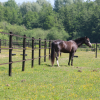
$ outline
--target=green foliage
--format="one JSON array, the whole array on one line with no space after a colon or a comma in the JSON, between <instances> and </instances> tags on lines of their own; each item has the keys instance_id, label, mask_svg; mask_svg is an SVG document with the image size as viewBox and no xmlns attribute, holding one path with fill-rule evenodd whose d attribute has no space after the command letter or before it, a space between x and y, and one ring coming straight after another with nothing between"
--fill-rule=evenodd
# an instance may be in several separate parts
<instances>
[{"instance_id":1,"label":"green foliage","mask_svg":"<svg viewBox=\"0 0 100 100\"><path fill-rule=\"evenodd\" d=\"M39 12L41 10L42 6L37 3L34 2L33 1L31 10L34 12Z\"/></svg>"},{"instance_id":2,"label":"green foliage","mask_svg":"<svg viewBox=\"0 0 100 100\"><path fill-rule=\"evenodd\" d=\"M7 35L3 34L0 33L0 39L3 40L8 40L9 38Z\"/></svg>"},{"instance_id":3,"label":"green foliage","mask_svg":"<svg viewBox=\"0 0 100 100\"><path fill-rule=\"evenodd\" d=\"M46 38L48 31L46 31L40 28L35 28L32 30L27 30L23 32L23 36L24 34L28 36L26 37L30 37L30 38L34 37L35 39L39 39L39 38L43 39L47 39Z\"/></svg>"},{"instance_id":4,"label":"green foliage","mask_svg":"<svg viewBox=\"0 0 100 100\"><path fill-rule=\"evenodd\" d=\"M63 29L60 29L60 30L56 28L52 28L47 35L47 39L54 40L58 40L56 39L61 40L67 40L69 37L68 33L65 33L67 32Z\"/></svg>"},{"instance_id":5,"label":"green foliage","mask_svg":"<svg viewBox=\"0 0 100 100\"><path fill-rule=\"evenodd\" d=\"M52 7L50 3L48 1L44 0L38 0L35 2L23 2L19 7L16 3L15 0L8 0L8 1L4 3L0 3L0 22L4 24L0 26L4 31L9 32L10 29L14 30L13 29L14 25L15 26L18 28L16 25L19 25L19 27L25 27L25 29L22 33L21 31L20 35L24 33L26 30L26 29L31 32L36 28L42 31L42 30L45 32L44 30L48 31L48 34L44 37L46 37L49 39L61 39L66 40L78 38L83 36L87 36L90 38L91 42L100 42L100 38L99 40L100 34L100 7L99 0L92 1L88 0L86 2L83 0L55 0L54 3L54 7ZM10 26L9 27L13 27L9 29L8 28L8 27L9 26L5 27L5 21L7 21L8 22ZM32 36L32 33L31 35L27 34L30 32L27 32L26 35L28 36ZM35 37L40 36L41 36L39 32L38 35ZM19 33L14 31L15 33L19 34ZM65 36L65 32L67 35L67 37ZM18 30L14 28L16 31ZM61 30L65 30L64 31L64 34L63 31ZM64 35L65 37L64 39L63 37ZM63 36L61 35L63 34Z\"/></svg>"},{"instance_id":6,"label":"green foliage","mask_svg":"<svg viewBox=\"0 0 100 100\"><path fill-rule=\"evenodd\" d=\"M25 17L23 22L25 26L29 29L36 28L38 27L38 16L37 12L34 12L30 11L26 13Z\"/></svg>"},{"instance_id":7,"label":"green foliage","mask_svg":"<svg viewBox=\"0 0 100 100\"><path fill-rule=\"evenodd\" d=\"M18 5L16 4L15 0L8 0L8 1L4 3L5 8L6 7L10 7L12 9L13 8L18 9Z\"/></svg>"},{"instance_id":8,"label":"green foliage","mask_svg":"<svg viewBox=\"0 0 100 100\"><path fill-rule=\"evenodd\" d=\"M4 6L3 8L2 4L0 4L0 21L4 20Z\"/></svg>"},{"instance_id":9,"label":"green foliage","mask_svg":"<svg viewBox=\"0 0 100 100\"><path fill-rule=\"evenodd\" d=\"M57 11L60 9L62 9L60 8L66 5L69 5L73 3L73 0L55 0L54 4L55 2L54 10Z\"/></svg>"},{"instance_id":10,"label":"green foliage","mask_svg":"<svg viewBox=\"0 0 100 100\"><path fill-rule=\"evenodd\" d=\"M100 0L95 0L96 4L100 6Z\"/></svg>"},{"instance_id":11,"label":"green foliage","mask_svg":"<svg viewBox=\"0 0 100 100\"><path fill-rule=\"evenodd\" d=\"M54 27L54 19L55 21L54 16L52 16L48 15L48 17L47 15L45 19L44 26L43 25L44 29L49 29L53 27Z\"/></svg>"},{"instance_id":12,"label":"green foliage","mask_svg":"<svg viewBox=\"0 0 100 100\"><path fill-rule=\"evenodd\" d=\"M46 5L47 7L50 3L48 1L44 0L37 0L36 3L37 3L41 6Z\"/></svg>"},{"instance_id":13,"label":"green foliage","mask_svg":"<svg viewBox=\"0 0 100 100\"><path fill-rule=\"evenodd\" d=\"M52 6L50 4L49 6L43 5L43 6L39 13L39 27L40 27L44 29L49 29L54 26L54 13L52 9Z\"/></svg>"},{"instance_id":14,"label":"green foliage","mask_svg":"<svg viewBox=\"0 0 100 100\"><path fill-rule=\"evenodd\" d=\"M20 11L22 14L23 17L28 11L31 11L31 3L29 2L25 3L24 1L20 7Z\"/></svg>"},{"instance_id":15,"label":"green foliage","mask_svg":"<svg viewBox=\"0 0 100 100\"><path fill-rule=\"evenodd\" d=\"M7 35L3 34L0 33L0 39L4 40L8 40L9 38ZM4 29L0 29L0 32L3 32L3 30ZM1 28L1 25L0 27Z\"/></svg>"},{"instance_id":16,"label":"green foliage","mask_svg":"<svg viewBox=\"0 0 100 100\"><path fill-rule=\"evenodd\" d=\"M7 26L10 26L12 24L5 22L7 21L2 21L4 22L0 22L0 30L3 30L0 32L9 32L7 30Z\"/></svg>"},{"instance_id":17,"label":"green foliage","mask_svg":"<svg viewBox=\"0 0 100 100\"><path fill-rule=\"evenodd\" d=\"M32 2L23 2L21 6L20 4L20 11L22 14L23 17L28 11L39 12L42 7L37 1L36 3L34 2L30 3Z\"/></svg>"},{"instance_id":18,"label":"green foliage","mask_svg":"<svg viewBox=\"0 0 100 100\"><path fill-rule=\"evenodd\" d=\"M21 26L14 24L16 25L12 25L6 22L0 22L0 29L2 29L2 32L8 32L6 33L13 32L13 34L19 35L23 35L23 32L27 29L23 26ZM18 40L18 37L17 37L12 38ZM6 35L5 34L5 36L6 36ZM2 38L1 37L1 39L2 39Z\"/></svg>"}]
</instances>

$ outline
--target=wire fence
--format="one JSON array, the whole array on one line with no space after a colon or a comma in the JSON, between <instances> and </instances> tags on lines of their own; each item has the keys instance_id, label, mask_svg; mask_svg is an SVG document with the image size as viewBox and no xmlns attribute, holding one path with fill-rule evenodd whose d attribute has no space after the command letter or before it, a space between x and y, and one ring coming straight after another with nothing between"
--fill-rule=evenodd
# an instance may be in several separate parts
<instances>
[{"instance_id":1,"label":"wire fence","mask_svg":"<svg viewBox=\"0 0 100 100\"><path fill-rule=\"evenodd\" d=\"M26 35L22 36L16 35L11 32L10 33L6 33L0 32L0 33L9 35L9 40L1 40L0 38L0 53L1 53L3 49L8 50L9 50L9 62L7 63L0 63L0 65L10 64L9 65L9 76L12 76L12 65L13 63L22 62L22 71L26 70L25 69L25 62L29 60L31 60L31 66L33 69L34 65L34 60L37 59L38 59L39 63L38 63L40 66L41 62L41 58L44 57L44 62L46 62L46 58L48 55L50 59L51 40L42 40L41 38L37 39L36 40L33 36L32 38L26 37ZM23 51L22 58L22 60L16 61L12 61L12 54L13 56L12 50L13 50L16 49L18 50L19 49ZM31 52L32 50L31 55L31 59L25 59L26 53L26 47L31 47ZM13 36L20 37L24 40L19 42L17 41L18 42L14 41L13 42L13 37L15 37ZM36 58L35 59L34 52L35 49L38 49L39 56ZM41 49L44 49L44 56L41 56ZM1 47L1 45L3 45L7 47L5 48ZM46 53L47 49L49 50L49 54ZM26 39L29 39L27 43Z\"/></svg>"}]
</instances>

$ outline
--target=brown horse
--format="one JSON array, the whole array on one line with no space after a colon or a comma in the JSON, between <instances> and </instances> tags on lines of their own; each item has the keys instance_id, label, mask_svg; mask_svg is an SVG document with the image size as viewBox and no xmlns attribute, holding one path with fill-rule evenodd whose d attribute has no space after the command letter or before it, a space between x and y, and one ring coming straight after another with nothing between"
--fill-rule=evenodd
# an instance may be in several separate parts
<instances>
[{"instance_id":1,"label":"brown horse","mask_svg":"<svg viewBox=\"0 0 100 100\"><path fill-rule=\"evenodd\" d=\"M93 45L91 44L89 38L85 36L85 37L80 38L73 40L68 41L56 40L52 42L51 53L51 62L53 67L55 56L55 51L57 54L56 58L57 62L58 67L59 66L58 57L60 52L67 53L69 53L69 60L68 65L70 65L70 61L71 59L71 64L73 67L73 61L74 53L76 52L77 48L83 44L85 44L90 47Z\"/></svg>"}]
</instances>

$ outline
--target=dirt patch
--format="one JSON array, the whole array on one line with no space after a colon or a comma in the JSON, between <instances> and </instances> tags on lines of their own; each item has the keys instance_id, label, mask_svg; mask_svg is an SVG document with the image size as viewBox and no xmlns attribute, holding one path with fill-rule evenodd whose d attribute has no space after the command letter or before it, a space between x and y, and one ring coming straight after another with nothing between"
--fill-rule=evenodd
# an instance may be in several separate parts
<instances>
[{"instance_id":1,"label":"dirt patch","mask_svg":"<svg viewBox=\"0 0 100 100\"><path fill-rule=\"evenodd\" d=\"M78 70L78 72L83 72L80 70Z\"/></svg>"},{"instance_id":2,"label":"dirt patch","mask_svg":"<svg viewBox=\"0 0 100 100\"><path fill-rule=\"evenodd\" d=\"M8 56L10 55L1 55L0 53L0 58L10 57Z\"/></svg>"}]
</instances>

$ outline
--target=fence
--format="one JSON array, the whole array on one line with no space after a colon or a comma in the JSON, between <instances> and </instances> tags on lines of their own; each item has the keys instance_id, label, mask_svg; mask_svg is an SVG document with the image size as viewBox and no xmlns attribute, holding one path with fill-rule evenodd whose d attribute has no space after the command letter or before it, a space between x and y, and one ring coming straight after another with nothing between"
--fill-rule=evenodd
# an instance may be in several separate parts
<instances>
[{"instance_id":1,"label":"fence","mask_svg":"<svg viewBox=\"0 0 100 100\"><path fill-rule=\"evenodd\" d=\"M97 58L97 53L99 49L100 51L100 43L92 43L92 47L90 48L87 47L89 46L83 45L80 47L78 48L82 49L80 50L85 49L85 51L94 51L95 53L95 58Z\"/></svg>"},{"instance_id":2,"label":"fence","mask_svg":"<svg viewBox=\"0 0 100 100\"><path fill-rule=\"evenodd\" d=\"M25 61L31 60L31 66L33 69L34 65L34 60L37 59L38 59L39 63L38 63L40 66L41 62L41 57L44 57L44 62L46 62L46 56L50 56L48 57L50 58L51 40L48 40L44 39L46 40L41 40L41 38L37 39L36 40L33 36L32 38L26 37L26 35L22 36L16 35L11 32L10 33L6 33L0 32L0 33L9 35L9 40L1 40L0 38L0 54L2 51L2 49L8 49L9 51L9 61L8 63L4 63L0 64L0 65L9 64L9 76L13 75L12 74L12 63L21 62L22 62L22 71L24 71L25 67ZM19 61L12 61L12 50L14 49L21 49L23 50L23 54L21 55L23 55L23 59ZM32 58L30 59L25 59L26 46L31 47L32 52L31 56L32 54ZM90 49L95 52L95 56L97 59L97 51L98 49L96 48L100 48L100 44L98 43L92 43L93 45L92 49L91 47ZM23 38L23 43L22 41L18 42L19 41L14 41L12 40L13 36L19 37ZM34 50L37 48L39 51L39 57L35 58L34 55ZM44 56L41 56L41 49L44 49ZM89 49L85 47L87 46L82 45L84 46L79 47L82 49L86 48L87 52L88 50ZM1 45L6 46L10 45L9 46L8 48L1 48ZM46 55L46 49L49 49L49 55ZM26 39L29 39L27 42ZM36 46L39 45L39 47ZM50 43L47 43L48 42Z\"/></svg>"},{"instance_id":3,"label":"fence","mask_svg":"<svg viewBox=\"0 0 100 100\"><path fill-rule=\"evenodd\" d=\"M49 56L50 59L50 54L51 44L51 40L48 40L44 39L46 40L41 40L41 38L37 39L36 40L33 36L32 38L26 37L26 35L22 36L16 35L11 32L10 33L6 33L0 32L0 33L9 35L9 48L1 48L2 40L0 39L0 54L2 51L1 50L4 49L8 49L9 51L9 62L8 63L4 63L0 64L0 65L9 64L9 76L12 76L12 63L22 62L22 71L24 71L25 67L25 61L31 60L31 66L33 69L34 65L34 60L37 59L39 60L39 64L38 62L39 66L41 63L41 57L44 57L44 62L46 62L46 56ZM22 49L23 50L23 54L21 55L23 55L23 59L19 61L12 61L12 50L14 49ZM25 59L26 45L29 44L29 40L28 41L27 43L26 40L27 39L30 39L31 43L30 47L33 49L31 49L32 51L32 55L31 53L32 57L31 59ZM13 36L19 37L23 38L23 42L22 43L23 47L21 48L19 48L18 44L16 48L14 45L18 42L13 42L13 39L12 41ZM36 49L35 45L38 44L39 46L38 50L39 48L39 57L37 58L34 57L34 50ZM44 56L41 56L41 49L44 49ZM46 55L46 49L49 49L49 55ZM7 43L5 41L5 47ZM37 41L38 41L38 43L34 42ZM46 43L49 42L49 44ZM43 41L45 42L40 42Z\"/></svg>"}]
</instances>

